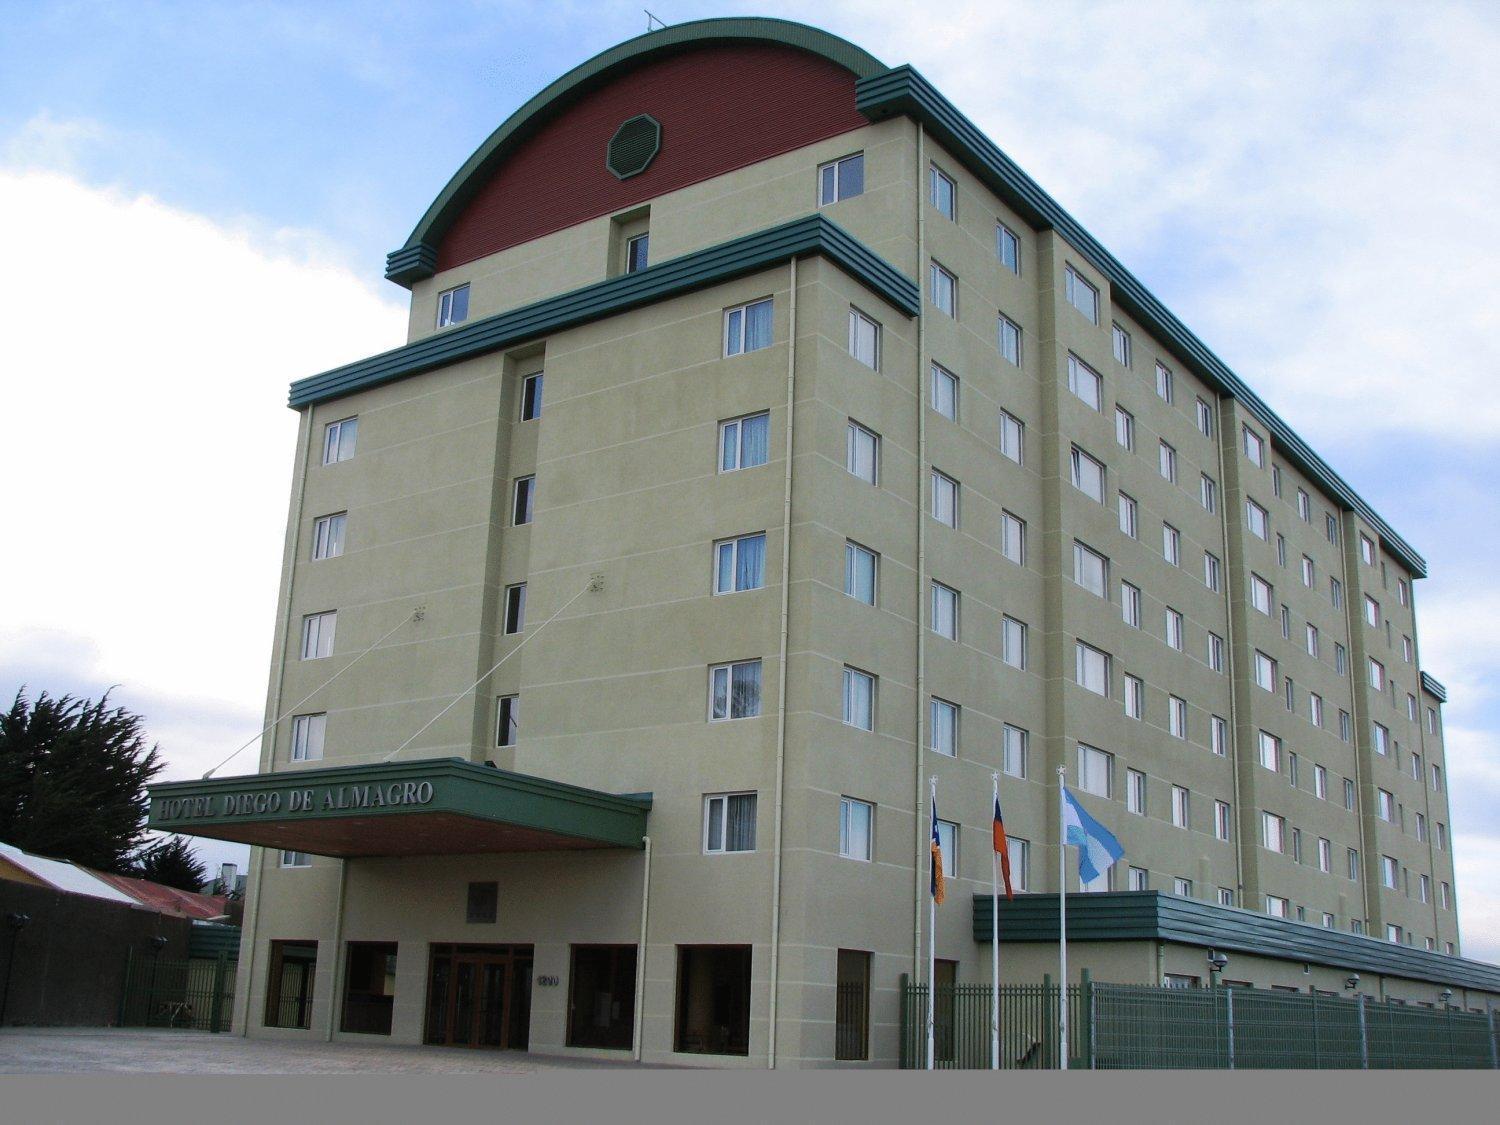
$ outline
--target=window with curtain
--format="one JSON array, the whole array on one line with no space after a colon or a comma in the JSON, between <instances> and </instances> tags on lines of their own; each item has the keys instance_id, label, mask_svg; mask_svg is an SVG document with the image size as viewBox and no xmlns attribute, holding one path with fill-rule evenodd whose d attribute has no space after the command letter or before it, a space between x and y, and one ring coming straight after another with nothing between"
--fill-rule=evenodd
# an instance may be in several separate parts
<instances>
[{"instance_id":1,"label":"window with curtain","mask_svg":"<svg viewBox=\"0 0 1500 1125\"><path fill-rule=\"evenodd\" d=\"M715 593L720 594L758 589L764 585L765 532L719 542L715 546Z\"/></svg>"},{"instance_id":2,"label":"window with curtain","mask_svg":"<svg viewBox=\"0 0 1500 1125\"><path fill-rule=\"evenodd\" d=\"M711 795L705 798L705 828L704 851L710 853L754 852L756 845L757 793L731 794Z\"/></svg>"}]
</instances>

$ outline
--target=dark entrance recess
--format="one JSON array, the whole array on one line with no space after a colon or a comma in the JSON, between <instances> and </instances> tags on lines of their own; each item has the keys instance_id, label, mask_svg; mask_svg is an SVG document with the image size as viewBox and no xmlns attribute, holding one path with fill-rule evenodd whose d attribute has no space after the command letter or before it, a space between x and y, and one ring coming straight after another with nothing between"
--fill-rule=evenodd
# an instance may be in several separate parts
<instances>
[{"instance_id":1,"label":"dark entrance recess","mask_svg":"<svg viewBox=\"0 0 1500 1125\"><path fill-rule=\"evenodd\" d=\"M431 947L425 1043L443 1045L524 1050L528 1047L533 956L532 945L435 945Z\"/></svg>"},{"instance_id":2,"label":"dark entrance recess","mask_svg":"<svg viewBox=\"0 0 1500 1125\"><path fill-rule=\"evenodd\" d=\"M675 1048L678 1052L729 1055L748 1055L751 967L751 946L680 946L678 950L677 1000Z\"/></svg>"},{"instance_id":3,"label":"dark entrance recess","mask_svg":"<svg viewBox=\"0 0 1500 1125\"><path fill-rule=\"evenodd\" d=\"M397 943L369 942L349 942L347 948L345 975L345 989L341 1027L343 1032L390 1035L391 1029L397 958Z\"/></svg>"},{"instance_id":4,"label":"dark entrance recess","mask_svg":"<svg viewBox=\"0 0 1500 1125\"><path fill-rule=\"evenodd\" d=\"M278 940L271 943L264 1024L269 1027L309 1029L317 951L317 941L284 941Z\"/></svg>"},{"instance_id":5,"label":"dark entrance recess","mask_svg":"<svg viewBox=\"0 0 1500 1125\"><path fill-rule=\"evenodd\" d=\"M571 1046L629 1050L632 1046L637 956L635 945L574 945L572 951L567 1045Z\"/></svg>"}]
</instances>

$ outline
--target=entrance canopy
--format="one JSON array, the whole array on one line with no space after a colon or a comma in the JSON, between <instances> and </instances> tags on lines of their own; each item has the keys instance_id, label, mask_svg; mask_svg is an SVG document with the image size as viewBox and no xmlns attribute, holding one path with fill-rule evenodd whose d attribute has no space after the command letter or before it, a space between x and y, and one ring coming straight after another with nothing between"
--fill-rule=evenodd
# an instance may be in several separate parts
<instances>
[{"instance_id":1,"label":"entrance canopy","mask_svg":"<svg viewBox=\"0 0 1500 1125\"><path fill-rule=\"evenodd\" d=\"M456 758L299 770L252 776L166 783L151 786L148 828L328 856L399 856L642 847L651 801L650 794L616 795L480 765Z\"/></svg>"}]
</instances>

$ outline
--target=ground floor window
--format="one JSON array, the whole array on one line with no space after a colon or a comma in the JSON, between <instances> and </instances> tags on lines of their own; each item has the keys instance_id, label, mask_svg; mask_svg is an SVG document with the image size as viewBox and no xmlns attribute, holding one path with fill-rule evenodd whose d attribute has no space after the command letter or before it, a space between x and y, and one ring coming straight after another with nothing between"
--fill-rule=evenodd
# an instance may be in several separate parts
<instances>
[{"instance_id":1,"label":"ground floor window","mask_svg":"<svg viewBox=\"0 0 1500 1125\"><path fill-rule=\"evenodd\" d=\"M347 946L341 1031L348 1032L387 1035L391 1033L393 1003L396 977L397 943L373 942L350 942Z\"/></svg>"},{"instance_id":2,"label":"ground floor window","mask_svg":"<svg viewBox=\"0 0 1500 1125\"><path fill-rule=\"evenodd\" d=\"M675 1050L686 1053L748 1055L751 984L751 946L679 946L678 951Z\"/></svg>"},{"instance_id":3,"label":"ground floor window","mask_svg":"<svg viewBox=\"0 0 1500 1125\"><path fill-rule=\"evenodd\" d=\"M317 941L271 941L264 1024L269 1027L309 1029L317 953Z\"/></svg>"},{"instance_id":4,"label":"ground floor window","mask_svg":"<svg viewBox=\"0 0 1500 1125\"><path fill-rule=\"evenodd\" d=\"M526 1050L529 1040L533 946L523 945L436 944L431 947L424 1041L430 1044Z\"/></svg>"},{"instance_id":5,"label":"ground floor window","mask_svg":"<svg viewBox=\"0 0 1500 1125\"><path fill-rule=\"evenodd\" d=\"M635 945L573 945L569 986L568 1046L616 1049L632 1048L637 955Z\"/></svg>"},{"instance_id":6,"label":"ground floor window","mask_svg":"<svg viewBox=\"0 0 1500 1125\"><path fill-rule=\"evenodd\" d=\"M837 955L835 1058L841 1061L868 1060L870 973L871 953L863 951L839 949Z\"/></svg>"}]
</instances>

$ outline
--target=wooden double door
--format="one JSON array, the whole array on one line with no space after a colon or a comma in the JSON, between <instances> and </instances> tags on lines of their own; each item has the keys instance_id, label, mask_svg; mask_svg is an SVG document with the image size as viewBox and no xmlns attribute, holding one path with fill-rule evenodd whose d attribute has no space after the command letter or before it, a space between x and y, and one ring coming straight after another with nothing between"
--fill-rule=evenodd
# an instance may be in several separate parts
<instances>
[{"instance_id":1,"label":"wooden double door","mask_svg":"<svg viewBox=\"0 0 1500 1125\"><path fill-rule=\"evenodd\" d=\"M436 945L432 946L425 1041L431 1044L499 1049L527 1049L528 1044L533 961L532 945Z\"/></svg>"}]
</instances>

